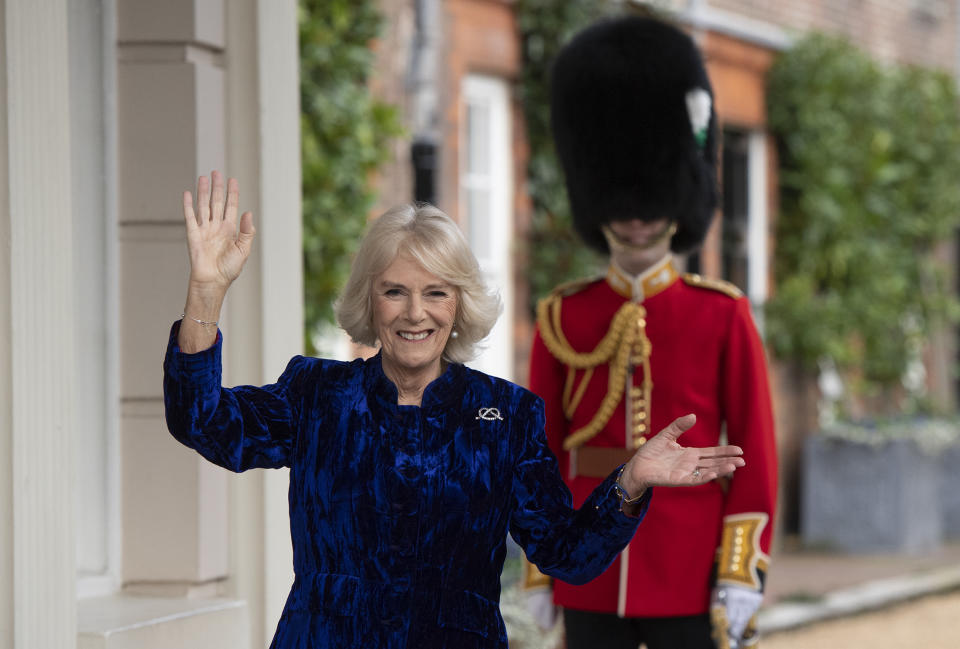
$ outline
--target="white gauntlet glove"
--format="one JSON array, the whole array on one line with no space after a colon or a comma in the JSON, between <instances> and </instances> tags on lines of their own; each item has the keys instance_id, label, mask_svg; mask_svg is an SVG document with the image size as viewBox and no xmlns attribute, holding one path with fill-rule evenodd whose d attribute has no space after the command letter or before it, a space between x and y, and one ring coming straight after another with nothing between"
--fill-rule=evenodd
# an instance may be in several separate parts
<instances>
[{"instance_id":1,"label":"white gauntlet glove","mask_svg":"<svg viewBox=\"0 0 960 649\"><path fill-rule=\"evenodd\" d=\"M550 630L557 623L557 609L553 601L552 588L548 587L532 588L524 592L525 602L526 608L536 623L539 628L545 631Z\"/></svg>"},{"instance_id":2,"label":"white gauntlet glove","mask_svg":"<svg viewBox=\"0 0 960 649\"><path fill-rule=\"evenodd\" d=\"M522 585L525 607L539 628L544 631L552 629L557 622L558 610L553 602L552 581L548 576L543 574L532 564L525 560L522 569Z\"/></svg>"},{"instance_id":3,"label":"white gauntlet glove","mask_svg":"<svg viewBox=\"0 0 960 649\"><path fill-rule=\"evenodd\" d=\"M770 559L761 549L760 539L763 531L769 521L769 515L763 512L746 512L726 516L717 553L717 584L712 591L710 613L714 641L719 649L741 649L758 646L757 616L763 597L763 586Z\"/></svg>"},{"instance_id":4,"label":"white gauntlet glove","mask_svg":"<svg viewBox=\"0 0 960 649\"><path fill-rule=\"evenodd\" d=\"M763 599L763 592L741 586L723 585L714 588L711 599L711 619L713 623L715 640L720 649L742 649L757 645L759 638L756 629L756 616Z\"/></svg>"}]
</instances>

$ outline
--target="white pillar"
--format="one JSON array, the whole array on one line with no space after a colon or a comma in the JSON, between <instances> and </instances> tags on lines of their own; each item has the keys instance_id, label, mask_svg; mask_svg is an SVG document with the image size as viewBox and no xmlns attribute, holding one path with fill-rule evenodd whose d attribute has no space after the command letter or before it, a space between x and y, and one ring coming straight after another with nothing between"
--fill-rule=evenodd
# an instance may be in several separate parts
<instances>
[{"instance_id":1,"label":"white pillar","mask_svg":"<svg viewBox=\"0 0 960 649\"><path fill-rule=\"evenodd\" d=\"M9 262L11 249L8 183L7 104L6 74L0 76L0 647L13 647L13 604L14 600L13 577L13 549L12 526L13 521L12 478L12 372L10 359L12 354L11 329L11 267ZM0 34L5 34L6 0L0 0ZM7 71L6 47L0 47L0 70Z\"/></svg>"},{"instance_id":2,"label":"white pillar","mask_svg":"<svg viewBox=\"0 0 960 649\"><path fill-rule=\"evenodd\" d=\"M241 210L253 210L258 239L240 280L232 287L224 349L227 384L274 382L292 356L303 351L303 310L300 138L299 123L299 62L296 0L238 0L230 3L227 17L228 171L241 181ZM288 471L257 471L248 473L233 484L231 533L233 593L249 602L253 646L265 645L271 638L292 581L292 555L287 504Z\"/></svg>"},{"instance_id":3,"label":"white pillar","mask_svg":"<svg viewBox=\"0 0 960 649\"><path fill-rule=\"evenodd\" d=\"M262 203L261 267L264 379L272 382L282 371L290 357L303 352L304 320L302 266L302 249L299 62L297 15L297 0L257 0L257 50L259 74L260 192ZM266 577L265 590L267 623L272 626L278 620L292 580L292 551L287 510L288 476L270 472L265 476L265 528L268 532L265 541Z\"/></svg>"},{"instance_id":4,"label":"white pillar","mask_svg":"<svg viewBox=\"0 0 960 649\"><path fill-rule=\"evenodd\" d=\"M117 79L119 190L118 198L120 355L122 526L123 531L122 574L124 585L150 594L191 593L228 575L228 474L176 442L165 429L160 368L169 325L179 315L186 292L188 265L183 221L178 202L183 190L195 187L197 176L225 166L224 0L119 0L117 7L118 68Z\"/></svg>"},{"instance_id":5,"label":"white pillar","mask_svg":"<svg viewBox=\"0 0 960 649\"><path fill-rule=\"evenodd\" d=\"M35 0L3 3L5 97L0 152L2 170L0 216L3 238L0 303L5 363L0 364L0 428L0 529L0 644L19 648L74 648L76 641L75 565L72 432L74 418L72 325L72 238L66 0Z\"/></svg>"}]
</instances>

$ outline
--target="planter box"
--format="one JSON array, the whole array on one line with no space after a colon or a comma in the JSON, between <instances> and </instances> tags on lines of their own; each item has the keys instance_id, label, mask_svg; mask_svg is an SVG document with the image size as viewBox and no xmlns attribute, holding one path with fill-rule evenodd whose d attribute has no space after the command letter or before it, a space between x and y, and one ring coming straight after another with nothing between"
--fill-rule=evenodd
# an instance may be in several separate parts
<instances>
[{"instance_id":1,"label":"planter box","mask_svg":"<svg viewBox=\"0 0 960 649\"><path fill-rule=\"evenodd\" d=\"M944 537L951 540L960 540L960 470L960 446L954 445L944 451L940 459L940 495L942 511Z\"/></svg>"},{"instance_id":2,"label":"planter box","mask_svg":"<svg viewBox=\"0 0 960 649\"><path fill-rule=\"evenodd\" d=\"M943 538L940 460L933 455L922 453L911 440L897 439L878 446L812 435L805 443L802 476L801 528L804 544L855 553L876 552L922 553L938 548Z\"/></svg>"}]
</instances>

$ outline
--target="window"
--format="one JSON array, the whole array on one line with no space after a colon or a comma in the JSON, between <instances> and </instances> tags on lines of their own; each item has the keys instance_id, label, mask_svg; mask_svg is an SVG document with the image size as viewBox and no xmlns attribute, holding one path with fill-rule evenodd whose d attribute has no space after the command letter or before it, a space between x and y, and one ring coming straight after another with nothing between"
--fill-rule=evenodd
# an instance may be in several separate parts
<instances>
[{"instance_id":1,"label":"window","mask_svg":"<svg viewBox=\"0 0 960 649\"><path fill-rule=\"evenodd\" d=\"M733 283L746 293L754 307L754 317L762 331L762 312L760 308L767 298L768 269L767 256L767 209L766 196L767 188L765 134L760 131L745 131L725 128L723 136L722 181L722 223L721 266L724 279Z\"/></svg>"},{"instance_id":2,"label":"window","mask_svg":"<svg viewBox=\"0 0 960 649\"><path fill-rule=\"evenodd\" d=\"M499 290L504 308L503 313L484 345L484 350L471 366L487 373L509 379L513 374L512 307L513 290L511 265L513 216L512 204L513 188L510 131L509 94L507 83L501 79L470 74L462 84L463 105L461 137L460 204L468 240L489 286Z\"/></svg>"},{"instance_id":3,"label":"window","mask_svg":"<svg viewBox=\"0 0 960 649\"><path fill-rule=\"evenodd\" d=\"M722 171L722 232L721 257L723 277L746 292L747 284L748 251L747 247L749 214L748 195L749 182L748 175L748 139L745 134L733 131L724 132Z\"/></svg>"}]
</instances>

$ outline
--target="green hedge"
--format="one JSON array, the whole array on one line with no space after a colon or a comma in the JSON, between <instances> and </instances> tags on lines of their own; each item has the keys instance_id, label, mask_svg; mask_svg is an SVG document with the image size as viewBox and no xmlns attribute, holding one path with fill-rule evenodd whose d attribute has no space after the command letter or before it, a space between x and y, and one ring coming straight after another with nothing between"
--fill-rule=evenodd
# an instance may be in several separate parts
<instances>
[{"instance_id":1,"label":"green hedge","mask_svg":"<svg viewBox=\"0 0 960 649\"><path fill-rule=\"evenodd\" d=\"M303 193L303 240L305 297L305 346L309 353L316 353L312 338L323 323L333 322L332 304L348 273L352 253L364 229L374 198L370 183L371 174L387 158L389 140L402 132L395 108L373 99L367 82L375 60L370 44L379 34L383 21L374 0L299 0Z\"/></svg>"},{"instance_id":2,"label":"green hedge","mask_svg":"<svg viewBox=\"0 0 960 649\"><path fill-rule=\"evenodd\" d=\"M776 293L767 306L767 339L777 356L797 362L813 371L822 360L831 359L861 394L889 393L897 387L908 365L932 330L957 316L957 305L947 282L947 270L932 253L939 243L951 238L960 222L960 123L956 84L947 74L926 69L880 65L845 41L814 33L778 57L770 71L767 97L769 124L779 143L781 208L777 223L775 269Z\"/></svg>"}]
</instances>

